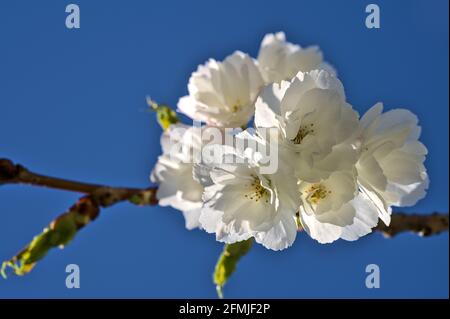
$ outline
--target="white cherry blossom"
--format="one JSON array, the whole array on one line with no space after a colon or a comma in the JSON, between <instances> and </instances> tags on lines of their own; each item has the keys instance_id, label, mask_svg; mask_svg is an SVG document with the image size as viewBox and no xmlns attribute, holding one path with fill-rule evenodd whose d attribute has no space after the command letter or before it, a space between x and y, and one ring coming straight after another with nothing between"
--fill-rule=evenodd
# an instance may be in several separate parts
<instances>
[{"instance_id":1,"label":"white cherry blossom","mask_svg":"<svg viewBox=\"0 0 450 319\"><path fill-rule=\"evenodd\" d=\"M378 212L374 204L362 193L358 191L355 172L342 172L338 171L332 173L328 178L316 183L300 182L299 185L302 201L300 208L300 219L302 226L309 235L320 243L330 243L340 238L346 240L355 240L371 232L378 222Z\"/></svg>"},{"instance_id":2,"label":"white cherry blossom","mask_svg":"<svg viewBox=\"0 0 450 319\"><path fill-rule=\"evenodd\" d=\"M376 203L380 213L380 218L388 225L390 221L391 206L411 206L424 197L429 184L429 180L424 162L428 150L418 139L421 132L417 117L409 111L404 109L394 109L382 114L383 104L379 103L374 106L360 119L360 134L356 144L360 152L360 156L356 166L358 173L358 181L362 190Z\"/></svg>"},{"instance_id":3,"label":"white cherry blossom","mask_svg":"<svg viewBox=\"0 0 450 319\"><path fill-rule=\"evenodd\" d=\"M332 172L336 170L351 169L356 161L356 154L349 140L354 134L358 126L358 115L346 101L342 83L332 74L323 70L314 70L307 73L300 72L289 82L283 81L279 84L273 84L265 87L256 102L255 124L256 128L278 127L281 147L291 150L293 164L297 175L302 180L312 182L325 178Z\"/></svg>"},{"instance_id":4,"label":"white cherry blossom","mask_svg":"<svg viewBox=\"0 0 450 319\"><path fill-rule=\"evenodd\" d=\"M151 180L159 184L157 193L157 197L160 206L170 206L181 211L184 216L187 230L199 227L199 218L202 205L202 199L203 187L193 176L193 169L195 152L200 150L202 141L201 137L196 128L180 124L175 124L170 126L168 130L164 132L161 138L161 143L163 154L159 157L151 175Z\"/></svg>"},{"instance_id":5,"label":"white cherry blossom","mask_svg":"<svg viewBox=\"0 0 450 319\"><path fill-rule=\"evenodd\" d=\"M280 250L291 246L295 239L297 230L295 215L299 207L300 199L296 184L296 180L290 172L287 165L280 165L276 174L261 174L260 167L261 158L256 148L247 148L244 152L228 147L220 146L224 161L210 166L209 174L210 182L205 188L204 195L204 206L201 213L200 222L203 228L210 233L215 233L218 241L229 243L234 243L254 237L255 241L270 249ZM254 139L260 145L266 142L255 135L243 132L236 138Z\"/></svg>"},{"instance_id":6,"label":"white cherry blossom","mask_svg":"<svg viewBox=\"0 0 450 319\"><path fill-rule=\"evenodd\" d=\"M299 227L320 243L331 243L339 239L353 241L371 232L380 219L389 226L392 206L411 206L425 196L429 181L424 163L427 152L426 147L418 141L421 130L416 116L407 110L397 109L382 113L384 107L380 103L371 108L361 119L346 99L343 86L330 66L323 62L322 54L317 47L302 48L286 41L284 33L267 34L262 43L257 62L239 50L220 62L211 59L192 74L188 85L189 95L179 99L178 109L193 119L204 122L218 134L207 134L213 138L215 145L206 145L196 128L178 124L171 126L161 139L163 151L152 173L152 180L160 184L157 194L160 205L173 207L182 211L189 229L199 227L215 235L218 242L233 243L252 238L265 247L274 250L282 250L292 245ZM247 125L253 114L256 131L249 129L238 134L234 132L225 136L226 127L236 128ZM226 145L229 136L234 136L233 145ZM219 155L208 158L209 151ZM172 148L174 141L182 147Z\"/></svg>"},{"instance_id":7,"label":"white cherry blossom","mask_svg":"<svg viewBox=\"0 0 450 319\"><path fill-rule=\"evenodd\" d=\"M246 125L254 113L254 102L263 84L262 78L254 60L246 54L239 51L237 51L221 62L211 59L204 65L200 65L197 71L193 73L189 81L188 89L189 95L181 98L178 103L178 110L195 120L201 121L213 126L226 127L240 127Z\"/></svg>"},{"instance_id":8,"label":"white cherry blossom","mask_svg":"<svg viewBox=\"0 0 450 319\"><path fill-rule=\"evenodd\" d=\"M274 83L278 83L284 80L290 80L300 71L305 72L317 69L325 69L331 72L335 72L331 66L323 62L323 54L317 46L312 46L304 48L286 41L285 33L279 31L278 33L265 35L261 44L258 56L258 65L266 84Z\"/></svg>"}]
</instances>

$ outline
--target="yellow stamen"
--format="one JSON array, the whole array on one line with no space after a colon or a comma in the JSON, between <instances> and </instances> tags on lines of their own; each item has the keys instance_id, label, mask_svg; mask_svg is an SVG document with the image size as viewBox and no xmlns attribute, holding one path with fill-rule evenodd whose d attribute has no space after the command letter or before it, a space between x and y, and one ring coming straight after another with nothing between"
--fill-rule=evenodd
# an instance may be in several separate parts
<instances>
[{"instance_id":1,"label":"yellow stamen","mask_svg":"<svg viewBox=\"0 0 450 319\"><path fill-rule=\"evenodd\" d=\"M316 184L314 185L313 185L307 190L308 194L307 199L310 203L314 204L318 204L320 200L324 199L332 192L323 185L321 184Z\"/></svg>"},{"instance_id":2,"label":"yellow stamen","mask_svg":"<svg viewBox=\"0 0 450 319\"><path fill-rule=\"evenodd\" d=\"M234 113L236 113L242 109L242 105L239 99L237 99L235 103L231 108L231 112Z\"/></svg>"},{"instance_id":3,"label":"yellow stamen","mask_svg":"<svg viewBox=\"0 0 450 319\"><path fill-rule=\"evenodd\" d=\"M304 125L300 126L299 130L297 134L294 139L290 140L295 144L301 144L301 143L305 137L309 134L313 134L315 131L313 127L314 127L314 124L312 123L308 125Z\"/></svg>"},{"instance_id":4,"label":"yellow stamen","mask_svg":"<svg viewBox=\"0 0 450 319\"><path fill-rule=\"evenodd\" d=\"M269 198L268 197L269 193L267 189L262 186L261 183L260 179L257 177L252 175L253 179L249 186L250 190L247 194L244 195L245 198L259 202L260 200L264 200L267 204L269 202ZM270 180L269 183L270 185Z\"/></svg>"}]
</instances>

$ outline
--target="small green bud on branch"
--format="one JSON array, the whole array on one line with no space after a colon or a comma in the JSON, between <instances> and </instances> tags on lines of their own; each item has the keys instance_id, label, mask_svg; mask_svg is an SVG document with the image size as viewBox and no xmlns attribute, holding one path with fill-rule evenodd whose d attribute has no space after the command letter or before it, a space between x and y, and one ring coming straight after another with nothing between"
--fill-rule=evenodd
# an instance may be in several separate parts
<instances>
[{"instance_id":1,"label":"small green bud on branch","mask_svg":"<svg viewBox=\"0 0 450 319\"><path fill-rule=\"evenodd\" d=\"M149 97L147 97L147 103L153 111L155 111L157 116L157 120L163 130L165 130L172 124L178 123L180 121L179 120L176 113L170 106L162 104L158 104Z\"/></svg>"}]
</instances>

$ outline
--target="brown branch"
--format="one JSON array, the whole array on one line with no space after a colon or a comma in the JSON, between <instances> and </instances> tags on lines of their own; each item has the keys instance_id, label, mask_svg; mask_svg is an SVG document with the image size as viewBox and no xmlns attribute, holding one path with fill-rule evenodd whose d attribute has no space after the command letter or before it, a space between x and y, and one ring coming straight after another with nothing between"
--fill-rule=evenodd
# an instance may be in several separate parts
<instances>
[{"instance_id":1,"label":"brown branch","mask_svg":"<svg viewBox=\"0 0 450 319\"><path fill-rule=\"evenodd\" d=\"M143 189L136 188L116 187L85 183L46 176L32 172L21 165L15 164L11 160L5 159L0 159L0 185L9 184L24 184L82 193L86 195L80 199L64 213L52 221L44 230L41 234L36 235L30 243L16 255L9 260L4 262L0 269L0 274L6 278L6 269L11 267L16 275L24 275L31 271L37 262L43 258L53 247L62 247L68 244L81 229L97 218L101 207L107 207L123 201L128 201L138 205L157 205L156 192L158 188L154 187Z\"/></svg>"},{"instance_id":2,"label":"brown branch","mask_svg":"<svg viewBox=\"0 0 450 319\"><path fill-rule=\"evenodd\" d=\"M156 195L157 187L152 187L144 189L121 187L114 187L80 182L46 176L32 172L21 165L15 164L10 159L0 159L0 185L9 184L25 184L82 193L86 194L64 213L51 222L47 228L40 234L34 237L32 241L21 251L9 260L4 262L0 270L0 274L6 277L6 268L11 267L16 275L23 275L31 271L37 262L45 256L51 248L64 246L70 242L80 229L96 219L100 211L100 207L107 207L122 201L129 201L138 205L157 205ZM424 236L428 236L448 231L449 223L449 214L415 215L410 215L402 213L393 213L389 228L381 223L374 229L381 232L387 237L393 237L399 233L409 231Z\"/></svg>"},{"instance_id":3,"label":"brown branch","mask_svg":"<svg viewBox=\"0 0 450 319\"><path fill-rule=\"evenodd\" d=\"M0 270L0 274L5 278L7 277L7 269L11 268L15 274L21 276L27 274L33 269L37 262L45 257L50 250L56 247L64 247L73 239L80 229L84 227L97 218L99 214L100 210L99 204L88 195L81 198L65 212L49 223L42 233L35 236L25 247L9 260L3 262Z\"/></svg>"},{"instance_id":4,"label":"brown branch","mask_svg":"<svg viewBox=\"0 0 450 319\"><path fill-rule=\"evenodd\" d=\"M157 187L152 187L145 189L134 188L114 187L79 182L46 176L34 173L22 166L18 165L7 159L0 159L0 184L27 184L83 193L86 194L100 206L106 207L114 204L118 202L128 200L136 204L143 205L157 205L156 195ZM422 236L428 236L447 231L449 226L449 215L436 213L429 215L424 215L397 213L393 213L391 223L387 228L381 221L375 229L383 234L387 237L392 237L402 232L412 232Z\"/></svg>"},{"instance_id":5,"label":"brown branch","mask_svg":"<svg viewBox=\"0 0 450 319\"><path fill-rule=\"evenodd\" d=\"M390 238L402 232L412 232L424 237L433 235L448 231L449 227L449 215L447 214L436 213L425 215L399 213L394 213L391 217L391 222L389 226L384 225L381 221L376 228L376 230L382 233L385 237Z\"/></svg>"},{"instance_id":6,"label":"brown branch","mask_svg":"<svg viewBox=\"0 0 450 319\"><path fill-rule=\"evenodd\" d=\"M15 164L10 159L0 159L0 185L5 184L25 184L44 187L75 192L83 193L88 195L101 206L106 207L121 201L129 200L138 205L157 205L156 193L157 187L152 187L144 189L123 187L114 187L80 182L46 176L32 172L21 165Z\"/></svg>"}]
</instances>

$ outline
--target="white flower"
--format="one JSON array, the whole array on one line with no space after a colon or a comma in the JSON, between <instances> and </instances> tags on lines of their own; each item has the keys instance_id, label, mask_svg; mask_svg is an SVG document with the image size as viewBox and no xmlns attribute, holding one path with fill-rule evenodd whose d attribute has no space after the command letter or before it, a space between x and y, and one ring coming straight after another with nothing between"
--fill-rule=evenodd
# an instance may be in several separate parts
<instances>
[{"instance_id":1,"label":"white flower","mask_svg":"<svg viewBox=\"0 0 450 319\"><path fill-rule=\"evenodd\" d=\"M307 73L300 72L289 82L285 81L265 87L256 102L255 125L258 128L277 127L280 131L280 149L286 148L290 150L293 157L292 161L297 175L303 181L314 182L327 177L333 171L351 169L356 161L356 153L348 139L357 131L358 123L358 115L346 101L342 83L332 74L323 70L314 70Z\"/></svg>"},{"instance_id":2,"label":"white flower","mask_svg":"<svg viewBox=\"0 0 450 319\"><path fill-rule=\"evenodd\" d=\"M387 226L390 222L391 206L410 206L425 196L429 181L424 163L427 150L419 141L420 129L416 116L407 110L397 109L382 114L382 104L375 105L359 121L359 115L346 100L343 86L333 69L323 62L322 54L317 47L303 48L285 41L284 33L267 34L262 43L257 62L239 50L221 62L210 60L193 73L188 84L189 94L179 100L178 109L195 120L203 121L218 134L205 133L213 140L202 142L202 131L182 125L173 125L163 135L161 141L163 151L152 173L152 181L159 183L157 196L162 206L171 206L184 212L187 228L199 227L215 235L218 242L233 243L251 238L269 249L281 250L293 245L298 228L303 228L309 236L321 243L330 243L340 239L355 240L371 232L381 218ZM236 135L230 140L224 127L238 128L247 124L254 113L256 133L250 129Z\"/></svg>"},{"instance_id":3,"label":"white flower","mask_svg":"<svg viewBox=\"0 0 450 319\"><path fill-rule=\"evenodd\" d=\"M419 126L417 117L408 110L400 109L394 109L382 114L383 105L379 103L374 106L360 119L360 133L357 145L361 154L356 166L358 173L358 182L362 190L376 203L380 213L380 217L388 226L390 221L390 206L411 206L424 197L429 184L428 177L424 162L427 151L426 147L418 140L421 130Z\"/></svg>"},{"instance_id":4,"label":"white flower","mask_svg":"<svg viewBox=\"0 0 450 319\"><path fill-rule=\"evenodd\" d=\"M189 95L181 98L178 103L178 110L195 120L203 121L209 125L223 127L240 127L247 124L254 113L254 102L263 84L262 78L254 60L246 54L237 51L221 62L211 59L204 65L200 65L197 71L193 73L189 81L188 89Z\"/></svg>"},{"instance_id":5,"label":"white flower","mask_svg":"<svg viewBox=\"0 0 450 319\"><path fill-rule=\"evenodd\" d=\"M359 192L355 166L358 154L353 144L355 135L358 131L358 115L346 101L342 83L332 74L323 70L314 70L306 73L299 72L290 82L285 81L265 87L256 102L255 125L259 129L269 127L278 127L279 133L280 154L295 170L295 174L298 179L298 190L301 201L299 208L299 215L302 226L311 237L321 243L330 243L340 238L347 240L355 240L371 232L378 222L378 210L366 194Z\"/></svg>"},{"instance_id":6,"label":"white flower","mask_svg":"<svg viewBox=\"0 0 450 319\"><path fill-rule=\"evenodd\" d=\"M201 139L195 128L180 124L175 124L170 126L168 130L164 132L161 138L161 143L163 154L159 157L151 175L151 180L159 184L157 193L157 197L161 206L170 206L183 212L185 219L187 229L192 229L200 226L199 222L200 210L202 206L202 199L203 187L193 176L193 169L195 152L201 149Z\"/></svg>"},{"instance_id":7,"label":"white flower","mask_svg":"<svg viewBox=\"0 0 450 319\"><path fill-rule=\"evenodd\" d=\"M292 79L299 71L305 72L317 69L326 69L331 72L334 72L333 68L327 64L323 62L323 56L318 47L314 46L304 48L286 41L284 32L279 32L275 34L267 34L262 41L258 57L258 65L266 84Z\"/></svg>"},{"instance_id":8,"label":"white flower","mask_svg":"<svg viewBox=\"0 0 450 319\"><path fill-rule=\"evenodd\" d=\"M301 193L302 203L300 207L300 220L303 227L308 234L314 239L321 243L330 243L340 238L351 241L363 236L371 232L378 222L378 212L374 204L363 194L358 191L355 172L342 172L338 171L332 173L330 177L317 183L299 182L299 189Z\"/></svg>"},{"instance_id":9,"label":"white flower","mask_svg":"<svg viewBox=\"0 0 450 319\"><path fill-rule=\"evenodd\" d=\"M220 163L213 164L209 172L210 184L205 187L204 198L205 203L200 216L200 223L207 232L216 234L216 239L221 242L232 243L255 237L255 241L270 249L280 250L291 246L295 239L297 230L295 215L298 209L300 200L295 179L290 172L287 165L280 164L279 169L276 174L261 174L259 169L261 158L257 150L259 146L254 145L242 152L232 148L220 146L224 160ZM256 145L261 145L266 142L259 137L243 131L237 138L256 140Z\"/></svg>"}]
</instances>

